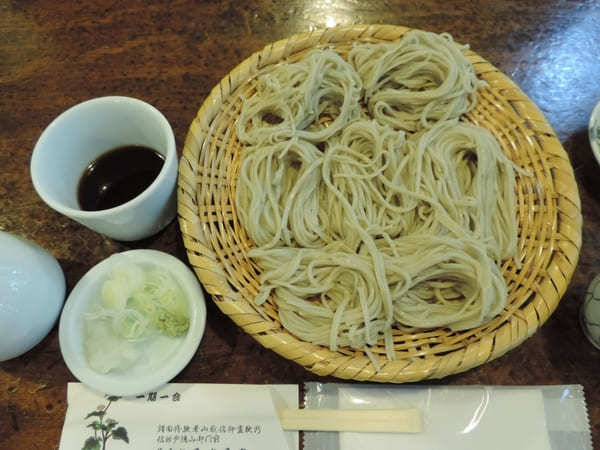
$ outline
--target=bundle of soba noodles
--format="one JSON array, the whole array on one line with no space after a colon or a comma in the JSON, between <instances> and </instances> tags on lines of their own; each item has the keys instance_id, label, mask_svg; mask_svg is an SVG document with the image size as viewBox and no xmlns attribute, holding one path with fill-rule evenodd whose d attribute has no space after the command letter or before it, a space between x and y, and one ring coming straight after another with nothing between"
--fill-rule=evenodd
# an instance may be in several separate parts
<instances>
[{"instance_id":1,"label":"bundle of soba noodles","mask_svg":"<svg viewBox=\"0 0 600 450\"><path fill-rule=\"evenodd\" d=\"M399 43L386 43L358 45L353 48L348 58L364 82L364 97L372 117L380 123L389 125L394 128L412 131L428 127L440 121L458 118L473 107L476 101L476 90L485 84L476 77L474 69L469 60L463 55L461 46L457 45L449 34L438 34L417 31L407 34Z\"/></svg>"},{"instance_id":2,"label":"bundle of soba noodles","mask_svg":"<svg viewBox=\"0 0 600 450\"><path fill-rule=\"evenodd\" d=\"M504 260L517 258L517 225L515 215L515 168L489 131L458 120L461 115L475 106L476 88L482 85L460 48L449 36L413 31L396 43L357 45L350 51L347 62L333 50L312 50L296 63L282 63L258 78L256 92L244 102L237 126L238 137L245 144L235 195L235 209L242 224L256 246L248 253L262 269L260 289L255 301L260 304L270 298L276 304L282 325L299 338L337 350L341 345L363 350L372 357L369 347L384 339L388 359L394 359L392 327L465 329L479 326L503 311L508 291L498 265Z\"/></svg>"}]
</instances>

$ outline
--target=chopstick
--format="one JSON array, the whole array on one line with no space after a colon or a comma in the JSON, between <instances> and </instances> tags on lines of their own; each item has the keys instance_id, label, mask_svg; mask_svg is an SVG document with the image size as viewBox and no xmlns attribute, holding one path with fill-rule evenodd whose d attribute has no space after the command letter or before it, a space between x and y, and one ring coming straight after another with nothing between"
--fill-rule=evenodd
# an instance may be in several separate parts
<instances>
[{"instance_id":1,"label":"chopstick","mask_svg":"<svg viewBox=\"0 0 600 450\"><path fill-rule=\"evenodd\" d=\"M319 431L344 431L367 432L410 433L417 433L422 432L422 424L419 409L409 408L407 409L368 410L352 409L341 410L333 409L283 409L277 412L283 429L290 430Z\"/></svg>"}]
</instances>

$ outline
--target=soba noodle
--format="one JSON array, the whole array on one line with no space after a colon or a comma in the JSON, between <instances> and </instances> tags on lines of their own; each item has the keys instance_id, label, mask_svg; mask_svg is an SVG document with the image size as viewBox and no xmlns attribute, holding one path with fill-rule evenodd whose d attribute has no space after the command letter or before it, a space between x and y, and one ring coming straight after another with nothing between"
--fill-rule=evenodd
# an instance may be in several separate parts
<instances>
[{"instance_id":1,"label":"soba noodle","mask_svg":"<svg viewBox=\"0 0 600 450\"><path fill-rule=\"evenodd\" d=\"M278 65L274 70L261 76L257 81L256 94L245 101L238 123L237 132L240 140L249 144L272 143L294 137L299 137L311 142L324 141L343 128L346 123L360 116L360 96L363 82L350 64L345 61L333 50L313 50L298 62ZM321 124L320 118L326 116L329 120L326 127Z\"/></svg>"},{"instance_id":2,"label":"soba noodle","mask_svg":"<svg viewBox=\"0 0 600 450\"><path fill-rule=\"evenodd\" d=\"M429 127L439 121L457 118L472 108L476 101L476 89L485 83L477 79L473 67L449 34L439 34L417 30L407 33L398 43L381 43L355 46L349 53L349 60L359 74L364 84L364 94L371 116L380 123L408 131L413 131Z\"/></svg>"},{"instance_id":3,"label":"soba noodle","mask_svg":"<svg viewBox=\"0 0 600 450\"><path fill-rule=\"evenodd\" d=\"M276 305L282 326L301 339L335 349L345 346L363 350L374 359L370 349L383 336L387 359L394 359L392 326L425 328L444 327L459 330L480 326L503 310L508 292L498 263L517 256L517 225L515 216L514 167L488 130L453 119L432 121L436 118L454 117L470 101L471 90L461 101L452 93L448 102L433 100L422 108L417 120L427 128L410 135L384 123L361 116L358 98L361 83L350 66L331 50L318 51L293 64L283 64L258 80L257 93L243 104L237 136L248 145L244 150L235 193L235 209L241 223L256 246L248 253L263 270L257 304L271 298ZM464 68L458 65L449 71L456 80L464 76ZM358 45L350 55L355 66L361 59ZM277 114L276 124L264 119L267 114ZM365 100L371 84L361 71L366 88ZM443 54L452 40L444 36ZM470 88L479 84L470 80Z\"/></svg>"}]
</instances>

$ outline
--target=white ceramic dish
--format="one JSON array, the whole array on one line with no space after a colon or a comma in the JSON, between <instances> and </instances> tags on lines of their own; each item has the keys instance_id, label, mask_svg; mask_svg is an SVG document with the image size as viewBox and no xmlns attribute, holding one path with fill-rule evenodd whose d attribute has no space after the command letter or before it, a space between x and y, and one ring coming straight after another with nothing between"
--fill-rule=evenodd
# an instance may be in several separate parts
<instances>
[{"instance_id":1,"label":"white ceramic dish","mask_svg":"<svg viewBox=\"0 0 600 450\"><path fill-rule=\"evenodd\" d=\"M600 165L600 101L594 108L591 115L588 128L589 139L592 150L597 161Z\"/></svg>"},{"instance_id":2,"label":"white ceramic dish","mask_svg":"<svg viewBox=\"0 0 600 450\"><path fill-rule=\"evenodd\" d=\"M76 285L67 299L59 323L59 337L61 352L66 363L73 375L82 382L95 389L106 394L125 396L139 394L154 390L171 380L186 366L196 352L204 332L206 319L206 306L202 290L196 276L183 262L169 254L153 250L131 250L110 257L93 267ZM187 333L183 338L175 339L161 351L124 371L113 371L103 374L92 369L87 363L84 350L85 321L83 316L99 298L102 284L121 255L125 255L134 263L148 266L152 265L166 268L177 281L189 303L190 325Z\"/></svg>"}]
</instances>

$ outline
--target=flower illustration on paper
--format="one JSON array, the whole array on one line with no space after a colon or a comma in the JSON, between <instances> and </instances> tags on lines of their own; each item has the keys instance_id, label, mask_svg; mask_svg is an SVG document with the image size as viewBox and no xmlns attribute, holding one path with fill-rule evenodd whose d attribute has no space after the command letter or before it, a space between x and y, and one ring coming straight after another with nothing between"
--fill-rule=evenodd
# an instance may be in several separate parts
<instances>
[{"instance_id":1,"label":"flower illustration on paper","mask_svg":"<svg viewBox=\"0 0 600 450\"><path fill-rule=\"evenodd\" d=\"M107 450L107 443L110 439L123 441L128 444L129 440L128 434L126 428L122 426L118 426L119 422L111 418L107 417L107 412L112 403L121 398L117 396L107 396L107 405L98 405L95 410L87 414L84 420L92 419L93 421L85 426L93 430L93 435L87 438L81 450Z\"/></svg>"}]
</instances>

